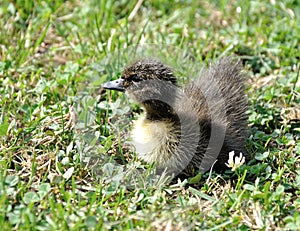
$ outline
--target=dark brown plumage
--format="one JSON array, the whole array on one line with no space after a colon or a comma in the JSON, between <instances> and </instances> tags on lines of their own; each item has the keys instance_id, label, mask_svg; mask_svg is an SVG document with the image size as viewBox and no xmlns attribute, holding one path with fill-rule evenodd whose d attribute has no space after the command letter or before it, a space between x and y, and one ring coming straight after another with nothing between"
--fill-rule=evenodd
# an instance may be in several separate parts
<instances>
[{"instance_id":1,"label":"dark brown plumage","mask_svg":"<svg viewBox=\"0 0 300 231\"><path fill-rule=\"evenodd\" d=\"M145 115L135 122L132 134L132 141L140 158L148 162L155 162L159 170L167 169L169 173L177 174L182 173L193 176L196 171L204 172L210 169L215 162L214 169L219 172L227 168L225 164L229 157L229 152L234 151L238 156L240 152L246 155L245 146L247 135L247 118L245 114L247 107L247 100L244 90L244 78L241 65L229 58L225 58L218 61L207 69L202 70L198 79L189 83L183 89L177 86L176 79L171 69L156 59L142 59L128 66L124 70L120 79L103 84L103 88L124 91L132 98L145 108Z\"/></svg>"}]
</instances>

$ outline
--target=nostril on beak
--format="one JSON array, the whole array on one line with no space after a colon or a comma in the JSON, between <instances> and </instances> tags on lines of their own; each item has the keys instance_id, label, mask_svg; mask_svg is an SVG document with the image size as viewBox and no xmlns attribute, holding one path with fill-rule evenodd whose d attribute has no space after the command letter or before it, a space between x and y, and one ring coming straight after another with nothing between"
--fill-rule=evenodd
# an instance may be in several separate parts
<instances>
[{"instance_id":1,"label":"nostril on beak","mask_svg":"<svg viewBox=\"0 0 300 231\"><path fill-rule=\"evenodd\" d=\"M113 90L124 91L124 89L122 85L123 81L122 79L118 79L116 80L104 83L102 86L103 88Z\"/></svg>"}]
</instances>

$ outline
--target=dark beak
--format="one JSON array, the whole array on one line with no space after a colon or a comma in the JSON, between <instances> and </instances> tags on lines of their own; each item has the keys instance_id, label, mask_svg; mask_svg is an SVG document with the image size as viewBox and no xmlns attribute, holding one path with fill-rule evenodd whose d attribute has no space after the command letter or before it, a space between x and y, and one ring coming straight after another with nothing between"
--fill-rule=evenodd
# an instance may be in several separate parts
<instances>
[{"instance_id":1,"label":"dark beak","mask_svg":"<svg viewBox=\"0 0 300 231\"><path fill-rule=\"evenodd\" d=\"M119 79L112 81L104 83L102 86L104 89L114 90L121 91L123 92L124 90L123 85L122 85L124 80L120 78L121 79Z\"/></svg>"}]
</instances>

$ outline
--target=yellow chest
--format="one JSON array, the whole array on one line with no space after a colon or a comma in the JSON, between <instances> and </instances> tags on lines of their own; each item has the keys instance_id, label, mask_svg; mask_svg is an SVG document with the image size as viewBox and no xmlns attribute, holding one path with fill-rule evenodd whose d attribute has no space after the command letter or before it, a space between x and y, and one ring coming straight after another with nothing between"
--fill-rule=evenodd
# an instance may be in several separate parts
<instances>
[{"instance_id":1,"label":"yellow chest","mask_svg":"<svg viewBox=\"0 0 300 231\"><path fill-rule=\"evenodd\" d=\"M172 150L170 147L176 140L175 134L172 134L172 124L164 121L151 121L143 117L140 118L134 122L133 128L131 133L132 143L135 147L136 153L144 160L149 163L154 162L159 165L164 165L172 154Z\"/></svg>"}]
</instances>

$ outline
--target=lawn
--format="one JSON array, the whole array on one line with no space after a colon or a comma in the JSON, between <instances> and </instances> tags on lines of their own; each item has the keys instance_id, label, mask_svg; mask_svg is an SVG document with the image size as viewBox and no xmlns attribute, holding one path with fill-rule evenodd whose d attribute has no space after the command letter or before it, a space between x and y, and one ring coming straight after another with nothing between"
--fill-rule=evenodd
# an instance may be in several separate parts
<instances>
[{"instance_id":1,"label":"lawn","mask_svg":"<svg viewBox=\"0 0 300 231\"><path fill-rule=\"evenodd\" d=\"M182 1L178 0L146 1L101 1L1 0L0 7L0 223L1 230L201 230L297 230L300 226L300 67L300 4L298 0L208 1ZM144 110L121 93L104 91L100 85L110 79L118 78L125 65L141 56L154 56L162 59L175 68L182 83L198 75L200 68L221 57L232 56L238 57L244 65L247 78L247 93L249 100L249 136L247 148L252 160L234 171L229 170L222 174L204 173L192 178L170 180L153 174L154 165L141 162L134 152L127 147L126 136L132 122Z\"/></svg>"}]
</instances>

